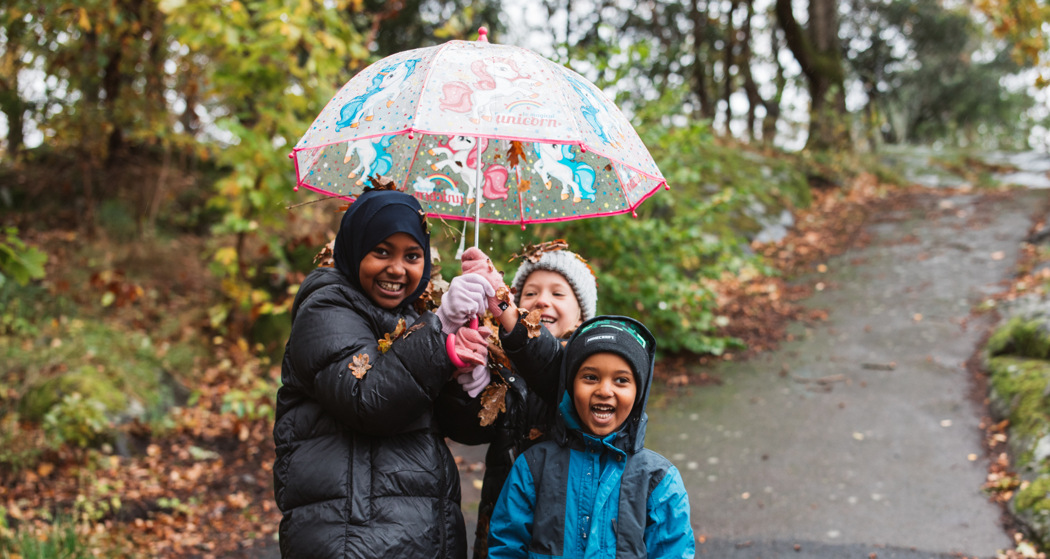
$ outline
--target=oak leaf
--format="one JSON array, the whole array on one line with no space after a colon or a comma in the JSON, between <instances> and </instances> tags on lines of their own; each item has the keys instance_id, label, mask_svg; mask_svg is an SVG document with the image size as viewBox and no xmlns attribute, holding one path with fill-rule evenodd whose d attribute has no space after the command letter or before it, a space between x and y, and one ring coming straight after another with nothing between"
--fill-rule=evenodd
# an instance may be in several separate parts
<instances>
[{"instance_id":1,"label":"oak leaf","mask_svg":"<svg viewBox=\"0 0 1050 559\"><path fill-rule=\"evenodd\" d=\"M394 332L385 334L383 339L378 340L378 348L380 352L385 354L390 348L395 340L405 332L406 328L406 323L403 318L399 320Z\"/></svg>"},{"instance_id":2,"label":"oak leaf","mask_svg":"<svg viewBox=\"0 0 1050 559\"><path fill-rule=\"evenodd\" d=\"M369 355L366 353L362 353L353 357L353 362L348 365L348 367L356 378L362 379L367 372L372 367L369 363Z\"/></svg>"},{"instance_id":3,"label":"oak leaf","mask_svg":"<svg viewBox=\"0 0 1050 559\"><path fill-rule=\"evenodd\" d=\"M508 150L507 156L510 167L515 167L519 165L519 163L527 163L526 153L522 142L518 141L511 141L511 146Z\"/></svg>"},{"instance_id":4,"label":"oak leaf","mask_svg":"<svg viewBox=\"0 0 1050 559\"><path fill-rule=\"evenodd\" d=\"M509 261L517 259L527 259L532 263L538 262L544 253L547 252L569 249L569 245L567 241L563 239L556 239L554 240L525 246L521 253L512 255Z\"/></svg>"},{"instance_id":5,"label":"oak leaf","mask_svg":"<svg viewBox=\"0 0 1050 559\"><path fill-rule=\"evenodd\" d=\"M493 383L486 387L480 396L482 408L478 415L480 421L480 425L484 427L492 424L500 412L506 411L505 397L508 387L505 383Z\"/></svg>"},{"instance_id":6,"label":"oak leaf","mask_svg":"<svg viewBox=\"0 0 1050 559\"><path fill-rule=\"evenodd\" d=\"M542 311L539 309L534 309L529 312L522 311L523 314L521 318L527 328L528 338L535 338L540 336L543 328L541 321Z\"/></svg>"},{"instance_id":7,"label":"oak leaf","mask_svg":"<svg viewBox=\"0 0 1050 559\"><path fill-rule=\"evenodd\" d=\"M509 305L511 298L511 294L510 289L505 286L506 285L501 285L496 291L495 295L496 299L500 301Z\"/></svg>"},{"instance_id":8,"label":"oak leaf","mask_svg":"<svg viewBox=\"0 0 1050 559\"><path fill-rule=\"evenodd\" d=\"M510 370L512 369L512 365L509 359L506 355L497 336L489 337L488 353L489 361L490 364L502 369Z\"/></svg>"}]
</instances>

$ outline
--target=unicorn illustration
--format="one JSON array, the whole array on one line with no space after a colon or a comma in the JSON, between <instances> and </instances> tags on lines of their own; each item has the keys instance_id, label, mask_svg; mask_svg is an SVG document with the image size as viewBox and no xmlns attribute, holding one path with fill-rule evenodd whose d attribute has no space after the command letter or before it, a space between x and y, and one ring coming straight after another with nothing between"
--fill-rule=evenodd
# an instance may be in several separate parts
<instances>
[{"instance_id":1,"label":"unicorn illustration","mask_svg":"<svg viewBox=\"0 0 1050 559\"><path fill-rule=\"evenodd\" d=\"M358 165L347 176L354 177L360 172L361 178L355 183L361 185L365 177L388 174L393 165L393 160L391 155L388 151L394 136L390 135L381 137L374 141L370 139L355 140L347 142L347 149L344 159L344 164L350 162L355 154L358 158Z\"/></svg>"},{"instance_id":2,"label":"unicorn illustration","mask_svg":"<svg viewBox=\"0 0 1050 559\"><path fill-rule=\"evenodd\" d=\"M448 167L448 172L458 174L461 183L467 185L467 203L473 203L477 190L477 173L480 153L484 152L488 145L488 140L483 138L479 142L476 138L469 136L450 136L447 143L440 143L429 151L430 155L443 157L430 166L434 171ZM509 189L506 185L510 173L503 165L493 164L483 169L482 199L507 199Z\"/></svg>"},{"instance_id":3,"label":"unicorn illustration","mask_svg":"<svg viewBox=\"0 0 1050 559\"><path fill-rule=\"evenodd\" d=\"M571 86L581 98L581 112L593 131L602 141L611 146L618 147L616 142L606 130L612 129L613 134L620 139L624 136L618 122L610 113L605 103L594 95L590 89L575 76L567 72L563 74Z\"/></svg>"},{"instance_id":4,"label":"unicorn illustration","mask_svg":"<svg viewBox=\"0 0 1050 559\"><path fill-rule=\"evenodd\" d=\"M415 58L384 67L372 78L371 83L364 93L353 98L343 105L340 111L340 119L336 124L336 132L346 127L355 128L359 126L362 116L365 121L373 121L375 109L382 101L386 99L386 107L390 107L404 90L406 80L414 71L417 64L421 59Z\"/></svg>"},{"instance_id":5,"label":"unicorn illustration","mask_svg":"<svg viewBox=\"0 0 1050 559\"><path fill-rule=\"evenodd\" d=\"M565 200L569 198L571 192L573 203L578 203L585 199L593 203L596 197L596 191L594 185L596 178L596 173L589 165L575 160L575 154L571 145L547 144L538 142L534 144L537 158L533 165L533 171L541 176L547 189L551 188L551 178L557 179L562 185L561 199Z\"/></svg>"},{"instance_id":6,"label":"unicorn illustration","mask_svg":"<svg viewBox=\"0 0 1050 559\"><path fill-rule=\"evenodd\" d=\"M478 123L481 119L492 120L495 111L519 100L536 98L540 95L531 89L534 84L529 76L522 74L513 60L500 57L490 57L476 60L471 65L471 70L477 78L472 85L459 81L446 82L442 87L443 95L439 102L441 109L461 113L469 113L471 122Z\"/></svg>"}]
</instances>

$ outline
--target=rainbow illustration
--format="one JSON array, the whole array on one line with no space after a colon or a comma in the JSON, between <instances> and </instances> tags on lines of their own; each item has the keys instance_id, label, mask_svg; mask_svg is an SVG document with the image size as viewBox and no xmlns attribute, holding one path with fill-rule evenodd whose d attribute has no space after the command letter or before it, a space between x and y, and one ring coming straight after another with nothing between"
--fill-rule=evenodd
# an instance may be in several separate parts
<instances>
[{"instance_id":1,"label":"rainbow illustration","mask_svg":"<svg viewBox=\"0 0 1050 559\"><path fill-rule=\"evenodd\" d=\"M446 175L439 173L435 173L430 175L426 176L426 180L432 182L437 181L442 182L446 184L448 188L456 188L456 184L451 178ZM435 190L439 190L436 187ZM436 185L439 183L435 183Z\"/></svg>"},{"instance_id":2,"label":"rainbow illustration","mask_svg":"<svg viewBox=\"0 0 1050 559\"><path fill-rule=\"evenodd\" d=\"M505 106L509 110L513 110L518 107L522 106L535 107L540 107L543 105L541 103L528 99L522 99L510 103Z\"/></svg>"}]
</instances>

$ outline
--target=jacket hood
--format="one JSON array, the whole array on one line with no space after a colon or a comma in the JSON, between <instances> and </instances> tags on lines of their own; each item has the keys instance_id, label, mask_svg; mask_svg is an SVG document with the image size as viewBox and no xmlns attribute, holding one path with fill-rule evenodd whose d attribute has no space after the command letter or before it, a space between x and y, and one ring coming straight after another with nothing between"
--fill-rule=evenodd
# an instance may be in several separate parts
<instances>
[{"instance_id":1,"label":"jacket hood","mask_svg":"<svg viewBox=\"0 0 1050 559\"><path fill-rule=\"evenodd\" d=\"M647 416L645 410L652 381L656 347L656 341L652 334L641 322L628 317L607 315L593 318L580 325L571 336L565 347L560 371L558 391L560 404L552 434L555 440L564 443L570 438L584 435L581 429L582 423L575 409L570 391L577 370L582 362L590 355L601 352L610 352L621 356L631 365L637 386L636 400L630 414L618 431L604 438L605 442L627 453L634 453L643 449Z\"/></svg>"}]
</instances>

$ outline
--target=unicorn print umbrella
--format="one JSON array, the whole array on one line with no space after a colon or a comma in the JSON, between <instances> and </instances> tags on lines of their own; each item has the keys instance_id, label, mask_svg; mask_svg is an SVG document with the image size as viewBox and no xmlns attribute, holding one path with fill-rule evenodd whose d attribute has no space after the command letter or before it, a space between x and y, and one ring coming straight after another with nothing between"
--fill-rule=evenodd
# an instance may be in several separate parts
<instances>
[{"instance_id":1,"label":"unicorn print umbrella","mask_svg":"<svg viewBox=\"0 0 1050 559\"><path fill-rule=\"evenodd\" d=\"M474 222L527 224L633 212L638 205L667 182L629 121L601 90L575 72L524 48L489 43L482 27L477 41L450 41L438 46L404 51L377 61L348 81L329 102L290 153L296 168L297 186L351 200L361 193L371 177L381 175L395 182L397 188L415 196L429 215Z\"/></svg>"}]
</instances>

